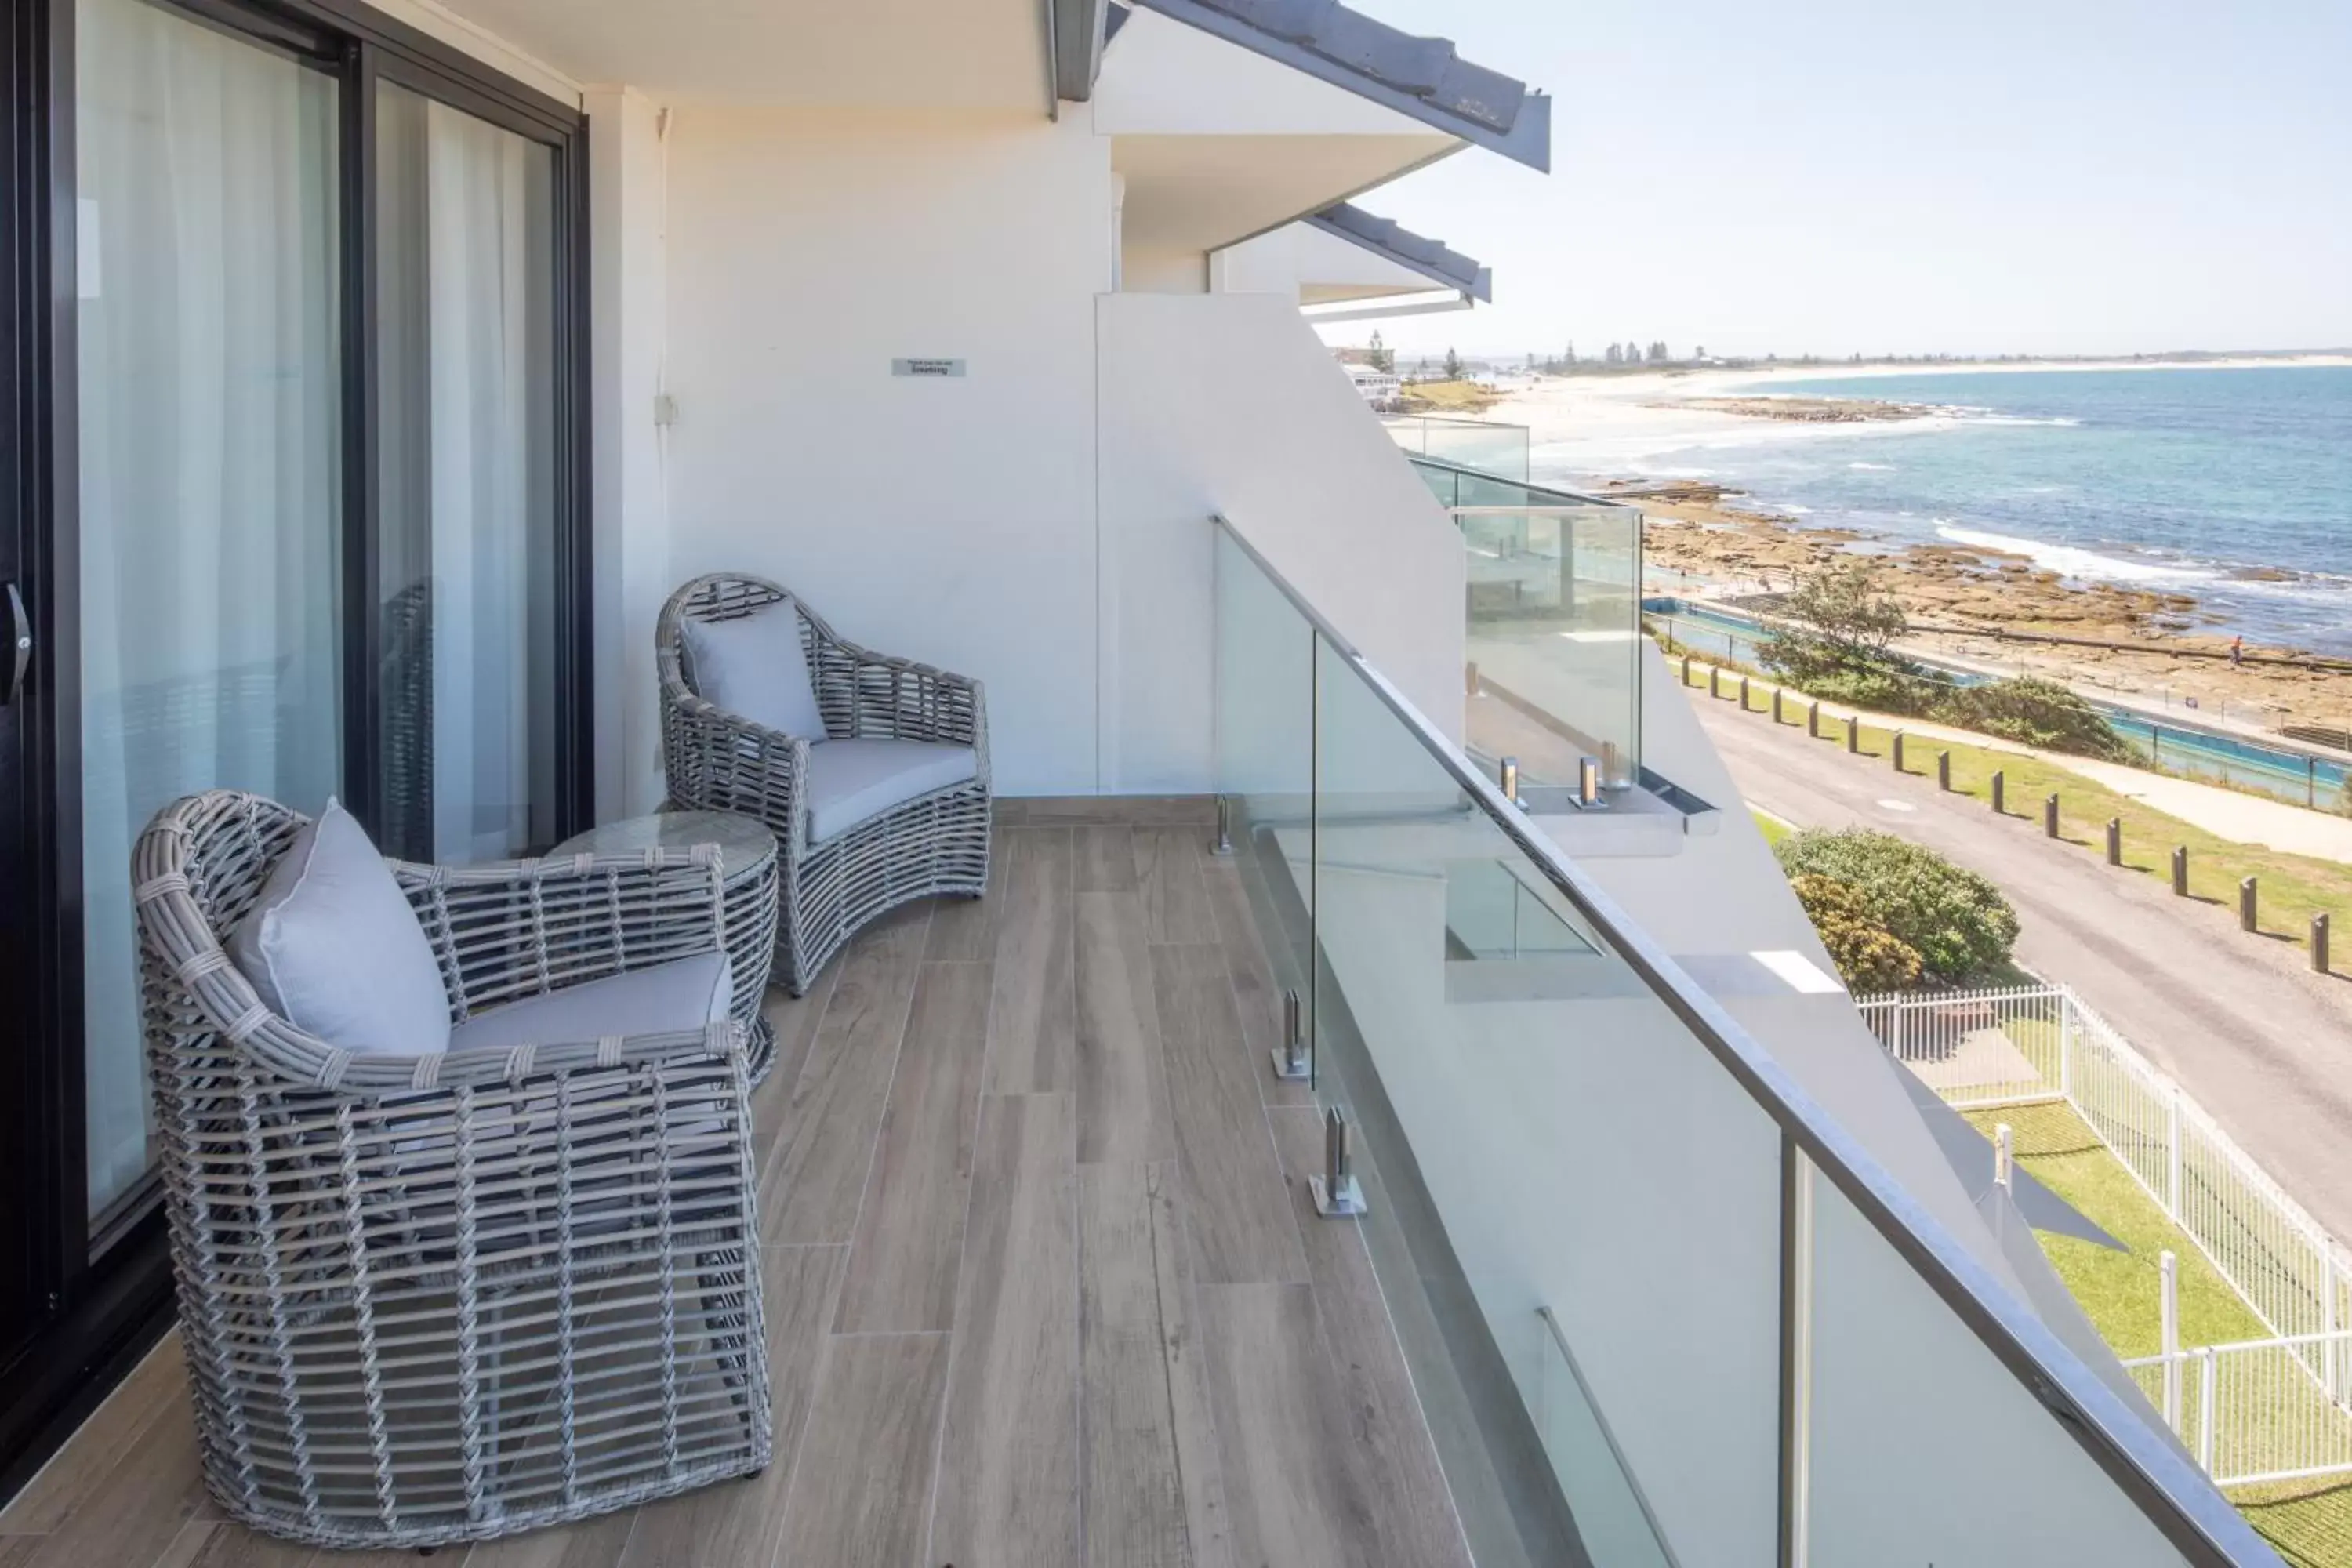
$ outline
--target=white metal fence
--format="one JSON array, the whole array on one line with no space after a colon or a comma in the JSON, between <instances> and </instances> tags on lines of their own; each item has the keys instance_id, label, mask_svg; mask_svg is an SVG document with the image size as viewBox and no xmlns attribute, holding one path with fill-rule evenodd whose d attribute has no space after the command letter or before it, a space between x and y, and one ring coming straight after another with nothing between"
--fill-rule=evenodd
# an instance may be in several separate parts
<instances>
[{"instance_id":1,"label":"white metal fence","mask_svg":"<svg viewBox=\"0 0 2352 1568\"><path fill-rule=\"evenodd\" d=\"M2336 1370L2352 1364L2352 1331L2179 1350L2123 1363L2146 1394L2217 1484L2236 1485L2303 1479L2352 1471L2352 1415L2343 1402ZM2326 1393L2332 1382L2339 1388L2336 1399Z\"/></svg>"},{"instance_id":2,"label":"white metal fence","mask_svg":"<svg viewBox=\"0 0 2352 1568\"><path fill-rule=\"evenodd\" d=\"M1888 1049L1956 1109L1982 1109L2063 1101L2075 1111L2278 1338L2184 1352L2128 1363L2216 1480L2227 1483L2352 1471L2352 1258L2175 1084L2063 985L1856 998L1864 1018Z\"/></svg>"}]
</instances>

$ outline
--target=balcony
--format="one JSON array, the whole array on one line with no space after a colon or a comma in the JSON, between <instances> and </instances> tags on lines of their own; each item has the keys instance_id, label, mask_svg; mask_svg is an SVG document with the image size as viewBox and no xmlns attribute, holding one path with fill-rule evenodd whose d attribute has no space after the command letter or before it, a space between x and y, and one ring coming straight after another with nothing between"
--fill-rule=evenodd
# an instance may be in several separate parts
<instances>
[{"instance_id":1,"label":"balcony","mask_svg":"<svg viewBox=\"0 0 2352 1568\"><path fill-rule=\"evenodd\" d=\"M1744 1019L1850 1016L1845 997L1796 982L1720 998L1620 909L1260 558L1241 528L1214 524L1218 802L1208 797L1005 801L987 899L918 906L866 931L801 1001L771 997L780 1064L753 1101L777 1459L763 1474L565 1528L473 1547L471 1564L1192 1563L1635 1565L1797 1561L2261 1562L2260 1543L2133 1402L2032 1311L2000 1237L1904 1185L1761 1045ZM33 1565L279 1563L287 1550L225 1521L203 1487L176 1340L158 1350L0 1519L0 1552Z\"/></svg>"}]
</instances>

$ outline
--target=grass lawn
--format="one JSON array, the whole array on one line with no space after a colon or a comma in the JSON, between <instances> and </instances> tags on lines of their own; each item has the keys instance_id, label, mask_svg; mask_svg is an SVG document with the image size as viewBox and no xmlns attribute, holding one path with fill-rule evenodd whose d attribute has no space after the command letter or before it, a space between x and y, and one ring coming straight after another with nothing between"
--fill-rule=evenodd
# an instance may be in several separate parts
<instances>
[{"instance_id":1,"label":"grass lawn","mask_svg":"<svg viewBox=\"0 0 2352 1568\"><path fill-rule=\"evenodd\" d=\"M1989 1138L2000 1121L2011 1124L2017 1157L2032 1173L2129 1248L2122 1254L2067 1237L2041 1235L2044 1254L2102 1336L2122 1359L2155 1353L2160 1349L2158 1258L2168 1247L2178 1258L2182 1343L2192 1346L2267 1337L2269 1331L2069 1106L2052 1104L1965 1113ZM2232 1500L2286 1562L2300 1568L2352 1564L2352 1480L2335 1479L2232 1489Z\"/></svg>"},{"instance_id":2,"label":"grass lawn","mask_svg":"<svg viewBox=\"0 0 2352 1568\"><path fill-rule=\"evenodd\" d=\"M2171 849L2185 845L2189 852L2189 896L2200 902L2236 911L2241 879L2254 875L2259 883L2259 931L2265 939L2307 947L2311 915L2326 911L2337 928L2352 922L2352 866L2234 843L2116 793L2056 763L2012 752L1921 737L1906 740L1904 772L1914 776L1935 776L1939 751L1950 752L1952 791L1990 805L1992 773L2005 775L2004 816L2039 833L2047 795L2060 796L2059 834L2067 852L2105 857L2105 824L2112 817L2123 822L2123 865L2115 874L2146 877L2169 886ZM1861 757L1891 768L1894 730L1864 723L1855 742ZM1846 742L1847 719L1823 706L1820 743L1842 748ZM1770 721L1770 691L1759 682L1747 707L1762 721ZM1790 692L1785 706L1786 722L1801 729L1809 700ZM1727 673L1722 681L1727 701L1736 698L1738 679ZM1692 686L1706 688L1706 666L1694 664ZM2339 973L2347 968L2347 959L2333 959Z\"/></svg>"},{"instance_id":3,"label":"grass lawn","mask_svg":"<svg viewBox=\"0 0 2352 1568\"><path fill-rule=\"evenodd\" d=\"M1790 825L1777 817L1751 807L1751 815L1768 845L1776 845L1790 836L1794 830Z\"/></svg>"},{"instance_id":4,"label":"grass lawn","mask_svg":"<svg viewBox=\"0 0 2352 1568\"><path fill-rule=\"evenodd\" d=\"M1464 381L1433 381L1412 383L1402 386L1400 394L1409 411L1466 416L1482 415L1500 400L1500 395L1492 389Z\"/></svg>"}]
</instances>

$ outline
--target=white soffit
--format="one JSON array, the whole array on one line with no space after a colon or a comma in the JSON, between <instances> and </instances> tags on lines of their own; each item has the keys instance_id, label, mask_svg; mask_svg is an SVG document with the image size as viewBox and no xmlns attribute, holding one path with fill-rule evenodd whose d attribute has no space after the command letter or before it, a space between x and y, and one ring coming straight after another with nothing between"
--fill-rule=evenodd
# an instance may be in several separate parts
<instances>
[{"instance_id":1,"label":"white soffit","mask_svg":"<svg viewBox=\"0 0 2352 1568\"><path fill-rule=\"evenodd\" d=\"M860 0L818 4L811 0L443 0L445 9L495 34L581 82L626 82L661 101L778 105L898 106L939 110L1019 110L1043 114L1050 87L1042 0Z\"/></svg>"},{"instance_id":2,"label":"white soffit","mask_svg":"<svg viewBox=\"0 0 2352 1568\"><path fill-rule=\"evenodd\" d=\"M1369 136L1129 135L1112 139L1112 167L1126 178L1123 237L1129 245L1203 252L1219 249L1279 226L1464 145L1449 138Z\"/></svg>"}]
</instances>

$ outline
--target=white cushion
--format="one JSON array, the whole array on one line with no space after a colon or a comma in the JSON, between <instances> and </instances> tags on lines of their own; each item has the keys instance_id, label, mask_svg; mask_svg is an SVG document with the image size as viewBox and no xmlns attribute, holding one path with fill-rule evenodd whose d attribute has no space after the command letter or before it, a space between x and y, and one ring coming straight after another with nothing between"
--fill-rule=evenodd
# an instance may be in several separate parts
<instances>
[{"instance_id":1,"label":"white cushion","mask_svg":"<svg viewBox=\"0 0 2352 1568\"><path fill-rule=\"evenodd\" d=\"M607 1037L689 1032L728 1021L733 997L731 968L723 953L709 952L616 974L489 1008L461 1022L449 1034L451 1051L583 1043Z\"/></svg>"},{"instance_id":2,"label":"white cushion","mask_svg":"<svg viewBox=\"0 0 2352 1568\"><path fill-rule=\"evenodd\" d=\"M444 1050L450 1037L449 1001L439 964L411 906L378 851L353 818L331 798L320 816L299 835L267 879L257 905L229 938L228 954L268 1005L282 1018L320 1039L359 1054L425 1055Z\"/></svg>"},{"instance_id":3,"label":"white cushion","mask_svg":"<svg viewBox=\"0 0 2352 1568\"><path fill-rule=\"evenodd\" d=\"M969 746L892 739L843 739L811 746L806 784L811 843L824 842L919 795L974 779L977 767L975 752Z\"/></svg>"},{"instance_id":4,"label":"white cushion","mask_svg":"<svg viewBox=\"0 0 2352 1568\"><path fill-rule=\"evenodd\" d=\"M740 617L715 622L686 621L682 632L695 692L723 710L767 729L821 742L826 733L814 693L801 638L798 613L785 601Z\"/></svg>"}]
</instances>

